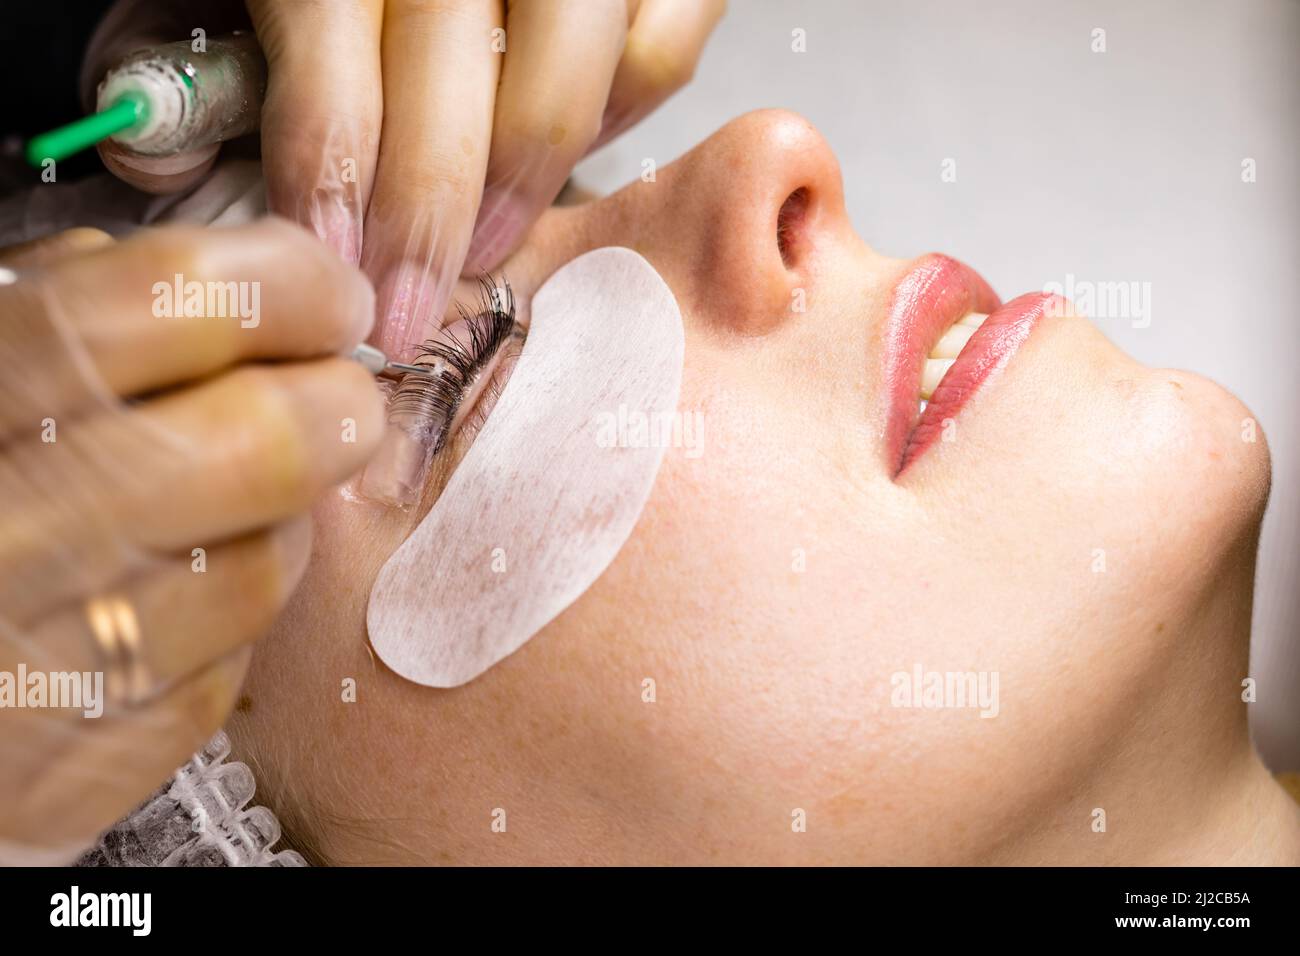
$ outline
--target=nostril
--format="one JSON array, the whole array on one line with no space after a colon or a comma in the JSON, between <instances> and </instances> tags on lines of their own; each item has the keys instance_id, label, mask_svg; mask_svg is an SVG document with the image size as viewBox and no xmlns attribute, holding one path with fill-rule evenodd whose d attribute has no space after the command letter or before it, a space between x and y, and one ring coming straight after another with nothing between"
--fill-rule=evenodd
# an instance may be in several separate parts
<instances>
[{"instance_id":1,"label":"nostril","mask_svg":"<svg viewBox=\"0 0 1300 956\"><path fill-rule=\"evenodd\" d=\"M800 187L792 192L784 201L778 213L776 233L778 247L782 260L786 267L790 267L794 261L800 235L800 229L808 207L809 195L807 187Z\"/></svg>"}]
</instances>

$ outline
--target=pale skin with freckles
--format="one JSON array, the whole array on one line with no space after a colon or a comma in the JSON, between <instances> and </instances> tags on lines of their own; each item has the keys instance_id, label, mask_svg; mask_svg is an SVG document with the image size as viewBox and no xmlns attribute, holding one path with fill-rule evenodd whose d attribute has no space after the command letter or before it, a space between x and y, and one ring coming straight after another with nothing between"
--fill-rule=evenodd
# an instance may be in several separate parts
<instances>
[{"instance_id":1,"label":"pale skin with freckles","mask_svg":"<svg viewBox=\"0 0 1300 956\"><path fill-rule=\"evenodd\" d=\"M291 606L258 649L231 733L294 840L339 863L980 863L1203 864L1300 862L1300 815L1251 750L1243 701L1257 532L1270 485L1267 445L1242 439L1250 412L1217 385L1189 373L1143 367L1119 352L1084 318L1046 319L1007 367L958 414L954 440L938 443L897 480L883 454L882 330L893 286L908 266L868 248L849 228L837 164L826 143L797 115L764 111L734 121L678 161L605 200L547 213L504 269L523 301L559 266L589 248L626 244L647 257L676 293L686 328L686 361L680 407L704 416L704 453L670 448L649 503L626 547L586 594L516 653L468 685L449 691L415 686L389 673L368 649L364 613L372 579L417 518L328 497L316 508L313 558ZM893 707L890 676L921 664L926 670L998 673L999 714ZM781 256L774 225L785 197L803 187L809 201ZM439 493L451 460L433 477L425 505ZM356 703L341 701L343 679L356 679ZM794 289L804 289L806 311L791 311ZM495 809L506 810L506 832L493 831ZM644 679L655 681L655 702L643 700Z\"/></svg>"}]
</instances>

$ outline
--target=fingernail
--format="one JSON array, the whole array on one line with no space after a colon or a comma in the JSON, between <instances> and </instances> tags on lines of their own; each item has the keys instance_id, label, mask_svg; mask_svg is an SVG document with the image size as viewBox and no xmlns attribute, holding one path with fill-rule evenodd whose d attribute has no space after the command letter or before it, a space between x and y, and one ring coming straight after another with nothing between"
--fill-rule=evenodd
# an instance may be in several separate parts
<instances>
[{"instance_id":1,"label":"fingernail","mask_svg":"<svg viewBox=\"0 0 1300 956\"><path fill-rule=\"evenodd\" d=\"M444 279L429 274L425 269L408 262L390 270L379 286L377 302L380 318L379 346L392 359L405 362L414 356L414 347L434 334L441 325L441 318L455 277Z\"/></svg>"},{"instance_id":2,"label":"fingernail","mask_svg":"<svg viewBox=\"0 0 1300 956\"><path fill-rule=\"evenodd\" d=\"M525 201L508 190L489 190L485 194L478 215L466 262L466 272L484 271L498 266L514 245L528 224L528 206Z\"/></svg>"},{"instance_id":3,"label":"fingernail","mask_svg":"<svg viewBox=\"0 0 1300 956\"><path fill-rule=\"evenodd\" d=\"M419 500L434 448L432 430L426 423L410 420L390 421L378 451L366 466L355 491L360 498L399 508L407 508Z\"/></svg>"},{"instance_id":4,"label":"fingernail","mask_svg":"<svg viewBox=\"0 0 1300 956\"><path fill-rule=\"evenodd\" d=\"M362 225L358 210L350 208L344 198L337 196L315 199L309 214L310 224L315 234L345 261L352 265L359 265L362 245Z\"/></svg>"}]
</instances>

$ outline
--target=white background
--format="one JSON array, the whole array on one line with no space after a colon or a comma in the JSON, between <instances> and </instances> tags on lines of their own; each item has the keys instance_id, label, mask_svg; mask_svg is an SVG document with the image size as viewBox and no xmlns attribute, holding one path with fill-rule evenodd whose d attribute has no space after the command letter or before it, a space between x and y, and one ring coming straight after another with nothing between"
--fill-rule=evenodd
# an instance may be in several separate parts
<instances>
[{"instance_id":1,"label":"white background","mask_svg":"<svg viewBox=\"0 0 1300 956\"><path fill-rule=\"evenodd\" d=\"M1264 527L1256 594L1251 670L1260 700L1250 708L1256 742L1274 769L1300 768L1300 298L1300 4L1292 0L981 0L803 0L733 0L690 87L636 129L583 163L580 184L609 192L638 176L644 156L667 163L743 112L774 105L808 116L833 146L843 166L848 208L857 232L883 253L905 258L938 249L972 264L1006 297L1066 280L1150 282L1151 325L1138 330L1131 320L1098 320L1112 340L1147 364L1193 369L1226 384L1254 410L1269 437L1274 467L1273 495ZM957 161L957 182L942 183L939 164L949 156ZM791 30L806 30L807 53L791 52ZM1256 160L1257 182L1242 183L1242 159ZM1106 53L1092 53L1093 28L1105 29Z\"/></svg>"}]
</instances>

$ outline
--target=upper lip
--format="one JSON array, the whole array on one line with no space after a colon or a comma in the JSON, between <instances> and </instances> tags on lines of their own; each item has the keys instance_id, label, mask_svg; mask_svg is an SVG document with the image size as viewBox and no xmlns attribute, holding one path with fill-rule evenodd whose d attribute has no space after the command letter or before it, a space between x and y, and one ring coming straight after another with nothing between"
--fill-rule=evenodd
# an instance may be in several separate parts
<instances>
[{"instance_id":1,"label":"upper lip","mask_svg":"<svg viewBox=\"0 0 1300 956\"><path fill-rule=\"evenodd\" d=\"M896 478L936 440L946 420L952 418L993 371L1002 367L1057 298L1044 293L1030 293L1003 304L984 279L966 265L939 253L922 257L895 287L887 324L884 356L887 405L884 445L892 475ZM917 411L922 363L947 329L970 312L988 313L989 317L965 345L918 420Z\"/></svg>"}]
</instances>

